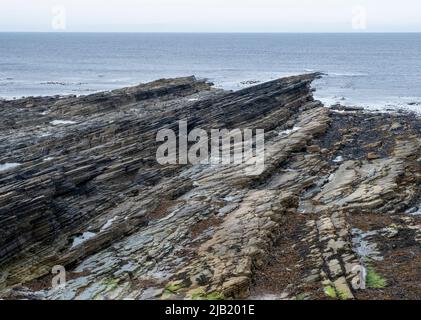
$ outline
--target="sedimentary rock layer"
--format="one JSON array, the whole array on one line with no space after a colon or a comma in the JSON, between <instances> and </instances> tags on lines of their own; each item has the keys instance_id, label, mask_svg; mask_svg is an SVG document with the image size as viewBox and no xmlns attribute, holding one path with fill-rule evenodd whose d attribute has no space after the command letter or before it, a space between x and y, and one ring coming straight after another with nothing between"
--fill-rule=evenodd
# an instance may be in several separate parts
<instances>
[{"instance_id":1,"label":"sedimentary rock layer","mask_svg":"<svg viewBox=\"0 0 421 320\"><path fill-rule=\"evenodd\" d=\"M399 298L421 297L420 289L401 280L412 278L419 285L420 246L420 120L410 115L367 113L357 109L327 108L313 99L311 85L318 73L280 79L234 92L214 89L209 83L190 77L157 81L139 86L81 97L42 97L0 102L0 288L0 298L68 299L156 299L273 298L278 299L347 298L397 297L396 288L400 288ZM260 175L245 175L250 164L228 165L160 165L156 158L156 133L163 128L178 132L179 120L187 121L189 129L265 129L265 167ZM51 268L60 264L67 269L66 288L51 289ZM375 269L382 270L386 288L380 293L372 288L362 290L361 283L369 283ZM393 278L393 264L406 271L400 279ZM384 271L386 261L394 261L389 269ZM397 259L403 255L409 257L403 261Z\"/></svg>"}]
</instances>

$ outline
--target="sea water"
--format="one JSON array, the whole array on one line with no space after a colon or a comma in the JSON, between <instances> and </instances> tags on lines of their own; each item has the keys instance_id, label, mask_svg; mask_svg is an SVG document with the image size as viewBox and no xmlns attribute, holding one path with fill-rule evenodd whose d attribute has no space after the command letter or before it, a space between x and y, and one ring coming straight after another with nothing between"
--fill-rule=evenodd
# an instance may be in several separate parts
<instances>
[{"instance_id":1,"label":"sea water","mask_svg":"<svg viewBox=\"0 0 421 320\"><path fill-rule=\"evenodd\" d=\"M339 102L346 105L357 105L375 108L393 109L402 108L417 111L421 111L421 33L401 34L397 33L385 34L354 33L350 34L248 34L118 33L0 33L0 97L9 99L29 95L84 94L127 86L162 78L192 75L214 82L217 87L236 90L252 84L285 76L318 71L323 72L327 75L314 83L316 97L328 104Z\"/></svg>"}]
</instances>

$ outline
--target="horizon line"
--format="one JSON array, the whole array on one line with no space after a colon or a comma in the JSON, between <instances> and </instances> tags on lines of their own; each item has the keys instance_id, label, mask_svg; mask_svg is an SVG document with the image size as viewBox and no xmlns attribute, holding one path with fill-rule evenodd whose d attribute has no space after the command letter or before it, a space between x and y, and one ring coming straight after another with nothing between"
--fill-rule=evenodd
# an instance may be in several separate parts
<instances>
[{"instance_id":1,"label":"horizon line","mask_svg":"<svg viewBox=\"0 0 421 320\"><path fill-rule=\"evenodd\" d=\"M67 31L63 30L57 31L1 31L0 29L0 33L44 33L55 34L88 33L105 33L140 34L408 34L421 33L421 31L338 31L272 31L207 31Z\"/></svg>"}]
</instances>

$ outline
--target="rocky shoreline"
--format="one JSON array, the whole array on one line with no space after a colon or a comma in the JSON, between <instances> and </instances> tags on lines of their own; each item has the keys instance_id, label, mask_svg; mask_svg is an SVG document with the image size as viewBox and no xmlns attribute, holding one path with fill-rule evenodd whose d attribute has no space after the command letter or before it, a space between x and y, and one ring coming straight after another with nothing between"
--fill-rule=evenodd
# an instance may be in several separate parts
<instances>
[{"instance_id":1,"label":"rocky shoreline","mask_svg":"<svg viewBox=\"0 0 421 320\"><path fill-rule=\"evenodd\" d=\"M193 77L161 80L133 87L79 97L35 97L0 102L0 299L339 299L421 299L421 119L411 114L365 112L360 109L337 106L327 108L313 98L311 82L321 75L316 73L279 79L233 92L213 88L211 84ZM186 119L192 128L260 128L265 130L265 170L260 176L244 176L244 165L212 166L198 165L159 165L156 160L156 132L163 128L176 130L180 119ZM51 289L51 268L58 264L67 269L66 288Z\"/></svg>"}]
</instances>

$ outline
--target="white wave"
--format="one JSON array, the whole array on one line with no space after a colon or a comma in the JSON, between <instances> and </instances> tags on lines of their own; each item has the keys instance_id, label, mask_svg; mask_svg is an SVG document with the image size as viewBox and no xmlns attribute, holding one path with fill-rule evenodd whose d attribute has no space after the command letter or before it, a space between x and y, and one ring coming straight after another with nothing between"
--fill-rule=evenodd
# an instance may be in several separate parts
<instances>
[{"instance_id":1,"label":"white wave","mask_svg":"<svg viewBox=\"0 0 421 320\"><path fill-rule=\"evenodd\" d=\"M365 77L370 75L366 73L343 73L329 72L328 74L329 76L344 77Z\"/></svg>"}]
</instances>

